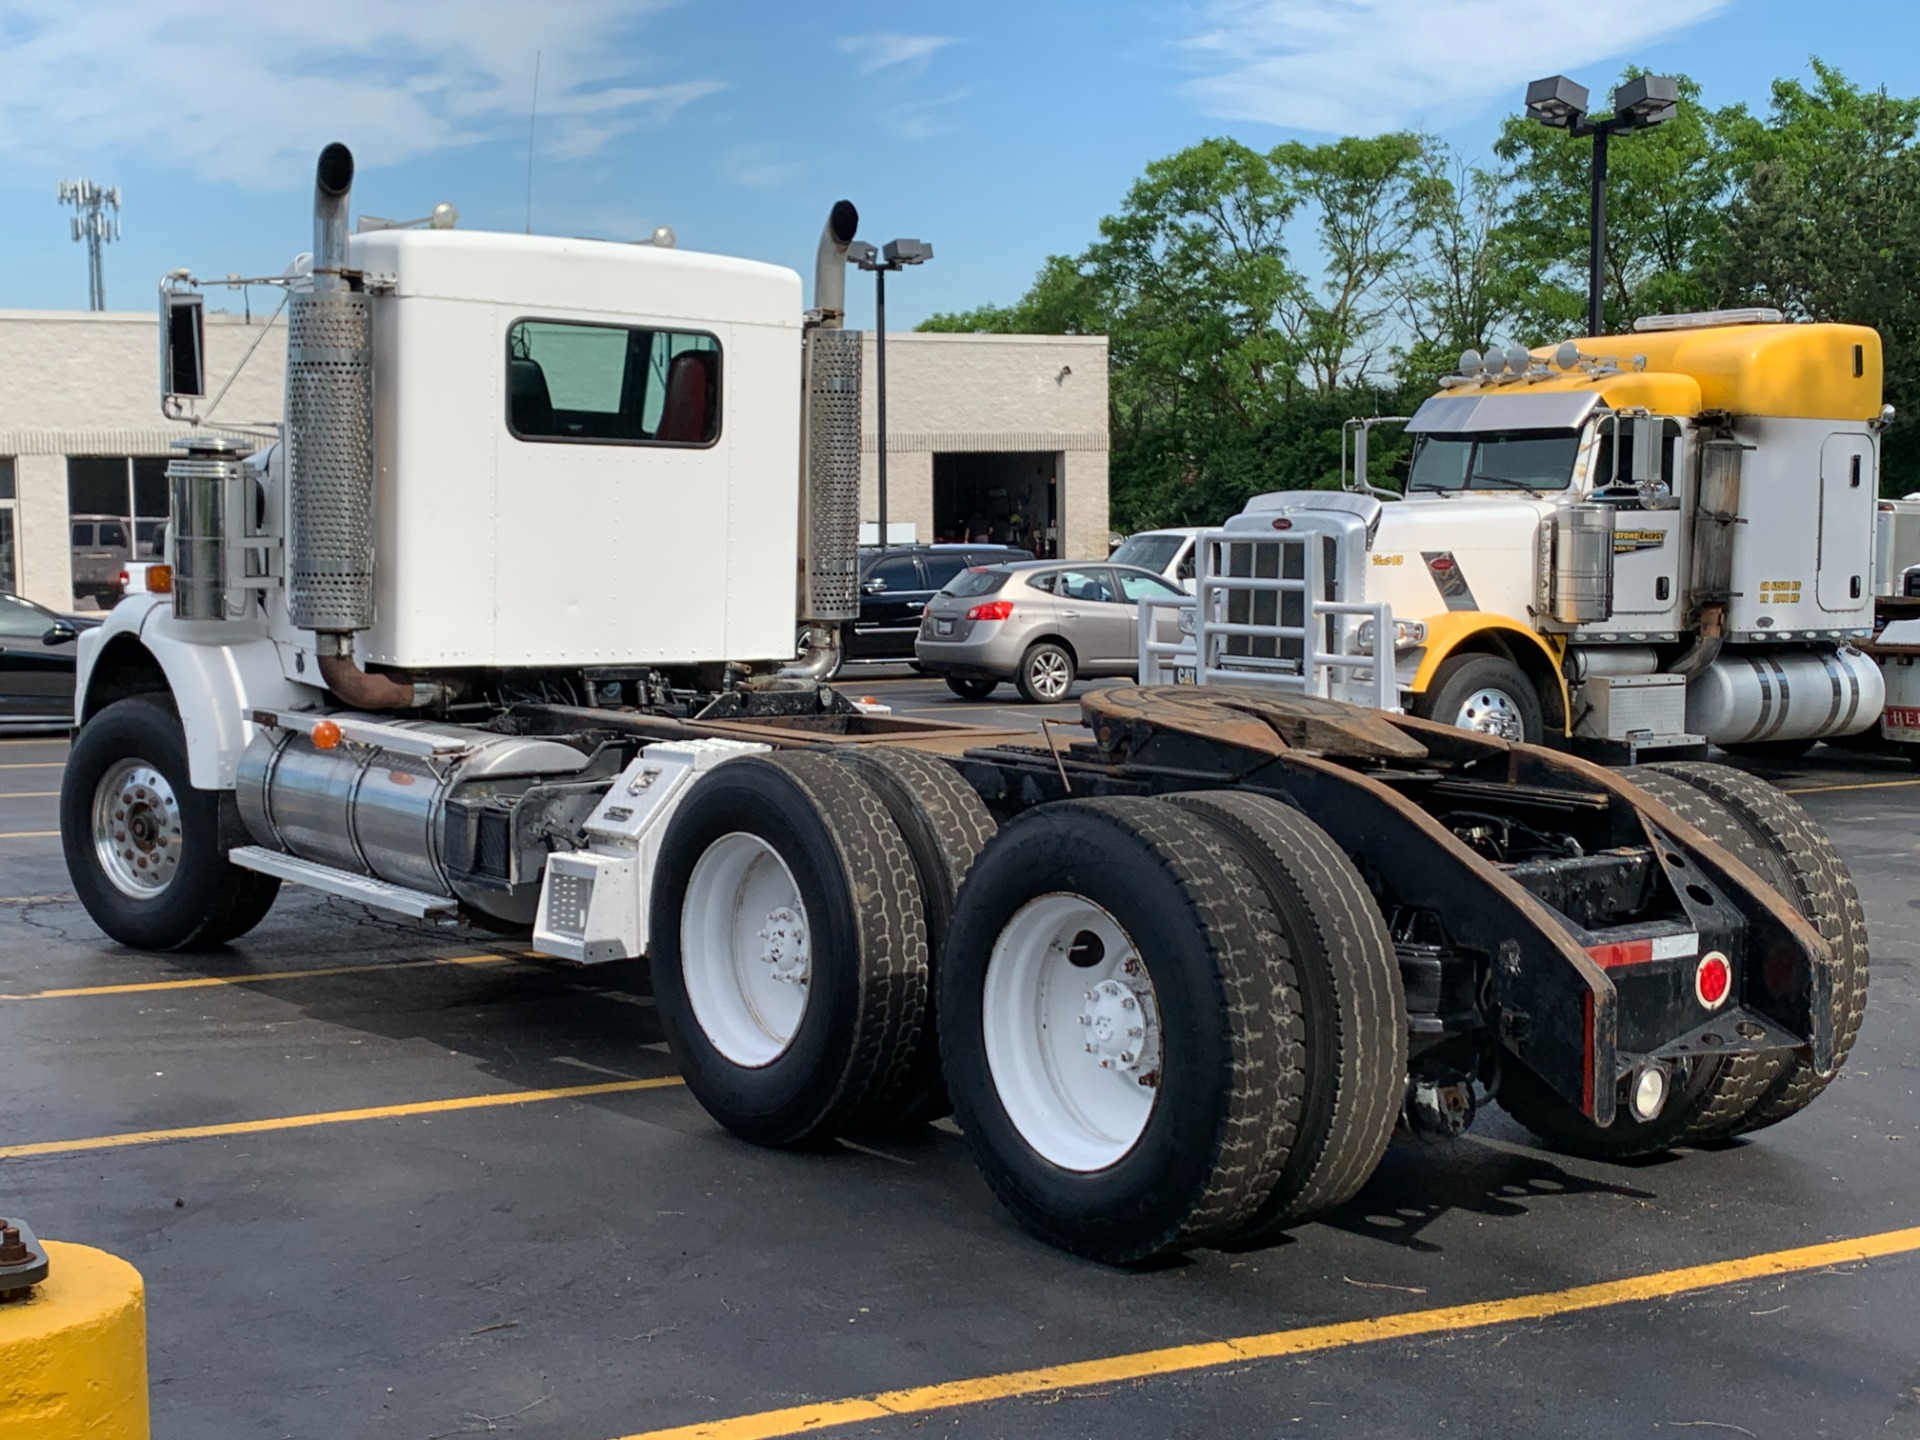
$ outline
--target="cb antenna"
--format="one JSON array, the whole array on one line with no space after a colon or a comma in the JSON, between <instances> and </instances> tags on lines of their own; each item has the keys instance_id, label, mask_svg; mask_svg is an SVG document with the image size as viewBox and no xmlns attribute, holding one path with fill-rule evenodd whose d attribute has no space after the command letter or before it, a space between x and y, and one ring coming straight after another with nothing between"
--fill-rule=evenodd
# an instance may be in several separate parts
<instances>
[{"instance_id":1,"label":"cb antenna","mask_svg":"<svg viewBox=\"0 0 1920 1440\"><path fill-rule=\"evenodd\" d=\"M537 50L533 82L533 92L530 110L526 189L526 212L525 233L531 235L531 216L532 212L535 126L537 119L538 87L542 51Z\"/></svg>"},{"instance_id":2,"label":"cb antenna","mask_svg":"<svg viewBox=\"0 0 1920 1440\"><path fill-rule=\"evenodd\" d=\"M103 255L104 244L120 239L119 215L121 196L118 186L102 187L89 180L61 180L58 184L58 203L73 206L76 213L71 219L71 238L76 242L85 241L88 247L89 269L89 310L105 311Z\"/></svg>"}]
</instances>

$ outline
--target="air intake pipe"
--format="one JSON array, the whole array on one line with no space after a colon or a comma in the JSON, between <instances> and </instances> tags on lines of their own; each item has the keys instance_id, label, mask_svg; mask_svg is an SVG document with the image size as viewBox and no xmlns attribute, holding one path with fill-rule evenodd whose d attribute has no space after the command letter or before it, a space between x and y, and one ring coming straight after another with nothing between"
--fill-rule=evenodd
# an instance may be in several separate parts
<instances>
[{"instance_id":1,"label":"air intake pipe","mask_svg":"<svg viewBox=\"0 0 1920 1440\"><path fill-rule=\"evenodd\" d=\"M355 164L347 146L335 142L320 152L315 179L311 287L290 300L286 419L287 505L290 525L289 608L294 625L315 632L320 675L329 690L350 707L375 710L426 706L440 698L440 688L366 673L355 663L353 636L373 624L373 400L369 297L350 286L347 249L349 199Z\"/></svg>"}]
</instances>

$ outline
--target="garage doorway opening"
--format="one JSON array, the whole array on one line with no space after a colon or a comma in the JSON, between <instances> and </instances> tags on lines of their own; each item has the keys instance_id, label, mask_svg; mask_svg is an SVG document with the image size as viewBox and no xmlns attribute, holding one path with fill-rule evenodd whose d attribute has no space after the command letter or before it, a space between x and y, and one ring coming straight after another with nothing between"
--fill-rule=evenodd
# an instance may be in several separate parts
<instances>
[{"instance_id":1,"label":"garage doorway opening","mask_svg":"<svg viewBox=\"0 0 1920 1440\"><path fill-rule=\"evenodd\" d=\"M1005 544L1024 548L1041 558L1056 558L1060 550L1059 457L1055 452L954 452L933 455L933 523L937 543L979 542Z\"/></svg>"}]
</instances>

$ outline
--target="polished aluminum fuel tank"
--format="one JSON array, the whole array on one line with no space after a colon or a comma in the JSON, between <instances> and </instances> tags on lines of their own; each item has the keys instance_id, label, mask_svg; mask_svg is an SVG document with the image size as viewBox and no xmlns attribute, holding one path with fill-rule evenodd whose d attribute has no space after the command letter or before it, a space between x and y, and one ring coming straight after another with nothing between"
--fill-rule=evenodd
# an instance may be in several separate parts
<instances>
[{"instance_id":1,"label":"polished aluminum fuel tank","mask_svg":"<svg viewBox=\"0 0 1920 1440\"><path fill-rule=\"evenodd\" d=\"M358 722L423 741L422 750L436 740L456 743L440 754L409 753L377 743L344 742L322 751L305 731L261 728L240 758L235 795L245 825L259 844L318 863L427 893L456 897L500 918L519 919L524 905L496 892L474 892L450 875L443 852L447 803L465 788L522 777L543 778L577 774L589 759L581 751L549 739L509 736L432 722L345 715L331 717L337 722Z\"/></svg>"},{"instance_id":2,"label":"polished aluminum fuel tank","mask_svg":"<svg viewBox=\"0 0 1920 1440\"><path fill-rule=\"evenodd\" d=\"M1687 687L1686 729L1719 744L1816 739L1857 733L1876 723L1885 702L1885 681L1875 661L1850 646L1830 649L1756 647L1727 650Z\"/></svg>"},{"instance_id":3,"label":"polished aluminum fuel tank","mask_svg":"<svg viewBox=\"0 0 1920 1440\"><path fill-rule=\"evenodd\" d=\"M1612 507L1596 504L1579 504L1560 509L1554 517L1551 582L1551 612L1554 620L1566 626L1601 622L1611 618L1613 603L1614 513Z\"/></svg>"}]
</instances>

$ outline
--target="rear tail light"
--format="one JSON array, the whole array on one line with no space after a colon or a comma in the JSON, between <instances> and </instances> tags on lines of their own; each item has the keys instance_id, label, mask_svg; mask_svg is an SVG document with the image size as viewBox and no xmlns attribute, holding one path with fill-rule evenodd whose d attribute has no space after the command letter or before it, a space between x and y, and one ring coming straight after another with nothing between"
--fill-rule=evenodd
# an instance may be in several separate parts
<instances>
[{"instance_id":1,"label":"rear tail light","mask_svg":"<svg viewBox=\"0 0 1920 1440\"><path fill-rule=\"evenodd\" d=\"M1696 996L1700 1004L1708 1010L1716 1009L1727 1000L1731 987L1731 968L1727 957L1719 951L1712 951L1699 961L1695 977Z\"/></svg>"},{"instance_id":2,"label":"rear tail light","mask_svg":"<svg viewBox=\"0 0 1920 1440\"><path fill-rule=\"evenodd\" d=\"M969 609L965 618L970 621L979 621L983 620L1000 621L1008 619L1013 611L1013 602L1005 600L998 600L980 604Z\"/></svg>"},{"instance_id":3,"label":"rear tail light","mask_svg":"<svg viewBox=\"0 0 1920 1440\"><path fill-rule=\"evenodd\" d=\"M131 578L130 573L123 569L118 576L117 583L123 590L129 585Z\"/></svg>"}]
</instances>

